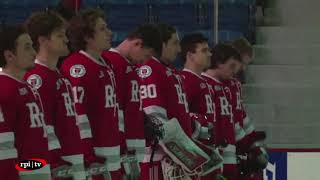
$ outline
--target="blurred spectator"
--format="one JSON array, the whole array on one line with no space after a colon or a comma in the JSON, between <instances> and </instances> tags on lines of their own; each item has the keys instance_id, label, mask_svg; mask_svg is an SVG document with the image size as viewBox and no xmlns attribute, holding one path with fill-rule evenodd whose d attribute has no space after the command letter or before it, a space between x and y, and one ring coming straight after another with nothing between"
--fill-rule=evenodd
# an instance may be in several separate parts
<instances>
[{"instance_id":1,"label":"blurred spectator","mask_svg":"<svg viewBox=\"0 0 320 180\"><path fill-rule=\"evenodd\" d=\"M256 25L263 25L264 16L265 16L266 0L256 0L255 17L256 21Z\"/></svg>"},{"instance_id":2,"label":"blurred spectator","mask_svg":"<svg viewBox=\"0 0 320 180\"><path fill-rule=\"evenodd\" d=\"M73 16L77 14L77 13L80 9L82 5L82 0L61 0L56 8L56 11L67 20L70 20Z\"/></svg>"},{"instance_id":3,"label":"blurred spectator","mask_svg":"<svg viewBox=\"0 0 320 180\"><path fill-rule=\"evenodd\" d=\"M266 5L266 0L256 0L256 4L257 8L261 8L261 9L263 16L265 12L264 12Z\"/></svg>"}]
</instances>

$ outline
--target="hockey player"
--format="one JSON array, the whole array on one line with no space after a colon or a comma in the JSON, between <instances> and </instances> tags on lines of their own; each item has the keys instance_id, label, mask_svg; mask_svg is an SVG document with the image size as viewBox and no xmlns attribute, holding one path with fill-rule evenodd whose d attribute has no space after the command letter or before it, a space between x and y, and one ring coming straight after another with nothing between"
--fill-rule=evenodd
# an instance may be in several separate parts
<instances>
[{"instance_id":1,"label":"hockey player","mask_svg":"<svg viewBox=\"0 0 320 180\"><path fill-rule=\"evenodd\" d=\"M231 93L230 96L230 101L232 105L234 119L235 121L236 132L237 148L237 153L242 156L238 157L248 157L245 160L241 159L240 160L239 168L240 176L239 178L247 180L251 179L254 180L263 180L263 174L262 170L266 167L268 158L267 152L263 141L265 137L265 133L263 132L256 131L254 126L252 122L246 112L244 106L242 102L242 93L241 82L235 78L230 79L225 82L229 88ZM252 60L252 48L249 42L245 38L241 38L232 42L232 46L241 54L242 62L237 65L238 66L235 70L235 74L239 74L243 73L247 66Z\"/></svg>"},{"instance_id":2,"label":"hockey player","mask_svg":"<svg viewBox=\"0 0 320 180\"><path fill-rule=\"evenodd\" d=\"M70 41L70 45L73 52L69 57L65 59L61 67L61 73L71 81L74 94L77 122L82 132L86 142L86 151L94 150L94 154L103 159L104 167L110 172L112 180L117 180L121 178L120 155L120 139L118 123L118 108L116 98L116 90L115 75L109 64L100 56L103 50L111 48L111 32L107 26L103 12L95 9L90 9L82 12L71 20L67 32L68 37ZM104 173L103 177L109 176L108 173ZM97 178L102 178L102 175L93 177Z\"/></svg>"},{"instance_id":3,"label":"hockey player","mask_svg":"<svg viewBox=\"0 0 320 180\"><path fill-rule=\"evenodd\" d=\"M70 82L60 74L56 67L59 57L68 55L69 51L67 46L68 40L66 36L66 24L63 18L53 12L47 11L49 12L38 12L34 13L27 19L26 24L27 29L34 43L37 53L35 63L35 67L26 74L25 78L30 85L37 89L41 97L45 115L47 121L53 125L57 136L61 145L61 150L56 155L58 159L62 155L62 159L72 164L73 168L73 179L86 179L84 168L84 150L82 147L81 139L91 138L82 132L90 132L90 129L85 129L81 126L77 127L73 102L72 89Z\"/></svg>"},{"instance_id":4,"label":"hockey player","mask_svg":"<svg viewBox=\"0 0 320 180\"><path fill-rule=\"evenodd\" d=\"M214 138L217 138L218 134L214 134L216 121L214 104L213 99L213 93L211 89L204 78L201 77L201 73L210 66L210 61L211 53L208 44L207 40L201 33L191 34L185 35L181 41L182 57L184 64L184 68L181 73L183 80L183 86L185 90L190 112L194 116L204 116L206 121L202 122L194 121L193 133L192 137L198 141L214 149L215 147L215 142ZM211 179L218 178L220 170L220 167L215 167L216 171L201 178L202 179Z\"/></svg>"},{"instance_id":5,"label":"hockey player","mask_svg":"<svg viewBox=\"0 0 320 180\"><path fill-rule=\"evenodd\" d=\"M1 90L0 98L0 175L1 179L19 180L19 174L21 179L40 179L51 180L50 169L50 161L49 150L59 148L59 146L54 139L48 141L50 133L47 129L41 105L41 100L37 92L32 90L23 79L24 74L34 66L34 62L35 52L32 46L32 41L30 37L23 28L15 26L10 26L2 25L0 29L0 65L3 69L0 73L0 92ZM15 164L23 160L27 160L32 158L40 158L47 161L48 165L40 169L31 172L25 171L18 172L15 168Z\"/></svg>"},{"instance_id":6,"label":"hockey player","mask_svg":"<svg viewBox=\"0 0 320 180\"><path fill-rule=\"evenodd\" d=\"M253 55L253 50L251 45L249 41L248 43L248 40L244 38L240 38L233 41L232 41L230 45L236 49L240 54L242 61L243 66L242 67L236 74L235 76L241 83L245 83L246 79L245 78L245 71L246 67L251 63L254 53Z\"/></svg>"},{"instance_id":7,"label":"hockey player","mask_svg":"<svg viewBox=\"0 0 320 180\"><path fill-rule=\"evenodd\" d=\"M141 79L141 84L140 91L143 104L143 109L149 119L146 120L146 123L154 122L160 127L171 122L175 122L178 121L179 129L174 133L180 136L182 131L186 137L182 143L188 141L192 136L192 127L188 104L186 100L186 95L182 85L182 78L171 64L180 51L180 47L178 35L174 28L165 24L161 24L157 26L161 33L162 39L162 53L160 58L154 57L147 61L140 69L139 75ZM163 159L165 154L159 146L147 136L147 143L146 153L142 167L141 179L145 180L179 178L189 179L191 176L186 176L179 166L176 166L175 163L167 159ZM196 156L202 153L197 148L197 146L193 145L187 148L184 144L182 144L180 153L184 153L188 154L188 149L193 148L197 150ZM198 166L199 161L189 161L189 163ZM166 151L166 154L170 156L171 152ZM194 158L198 160L202 158Z\"/></svg>"},{"instance_id":8,"label":"hockey player","mask_svg":"<svg viewBox=\"0 0 320 180\"><path fill-rule=\"evenodd\" d=\"M139 89L139 80L137 64L143 63L150 58L157 52L161 52L162 43L159 32L154 25L143 25L138 27L128 35L128 37L121 43L117 47L103 52L102 57L111 63L114 70L117 86L117 96L119 100L119 118L120 122L119 127L122 133L121 152L123 161L122 163L124 167L126 175L133 178L139 176L139 169L135 169L134 166L139 167L138 163L143 161L145 149L144 124L144 115L141 103ZM132 160L135 162L128 162L128 159Z\"/></svg>"},{"instance_id":9,"label":"hockey player","mask_svg":"<svg viewBox=\"0 0 320 180\"><path fill-rule=\"evenodd\" d=\"M210 85L211 85L214 92L215 96L214 100L216 109L216 118L218 122L220 130L223 130L223 132L217 132L223 134L220 141L226 141L227 145L223 150L224 165L223 169L223 173L228 179L233 180L237 180L237 168L236 149L235 130L232 113L231 105L227 98L230 91L224 84L223 81L229 79L233 77L237 62L240 62L240 56L237 51L230 46L222 44L217 44L213 49L213 55L211 59L211 65L207 71L202 74L207 80Z\"/></svg>"}]
</instances>

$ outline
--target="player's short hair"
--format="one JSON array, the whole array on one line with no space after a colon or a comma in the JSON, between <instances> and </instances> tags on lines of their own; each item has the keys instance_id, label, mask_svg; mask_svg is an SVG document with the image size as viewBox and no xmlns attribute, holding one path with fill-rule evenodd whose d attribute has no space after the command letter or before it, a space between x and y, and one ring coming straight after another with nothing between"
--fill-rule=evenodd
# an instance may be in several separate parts
<instances>
[{"instance_id":1,"label":"player's short hair","mask_svg":"<svg viewBox=\"0 0 320 180\"><path fill-rule=\"evenodd\" d=\"M171 38L173 34L177 33L177 30L172 26L168 24L162 23L158 24L157 23L157 28L158 28L161 34L162 42L163 43L167 43Z\"/></svg>"},{"instance_id":2,"label":"player's short hair","mask_svg":"<svg viewBox=\"0 0 320 180\"><path fill-rule=\"evenodd\" d=\"M67 35L69 39L70 47L72 52L86 49L86 47L87 43L85 39L88 38L93 38L95 33L95 29L97 18L101 18L105 20L106 18L103 11L99 9L87 9L82 11L77 15L75 16L70 20L67 32Z\"/></svg>"},{"instance_id":3,"label":"player's short hair","mask_svg":"<svg viewBox=\"0 0 320 180\"><path fill-rule=\"evenodd\" d=\"M144 47L153 49L157 54L158 55L160 56L162 52L162 41L161 34L158 28L154 25L149 24L145 24L139 26L129 33L127 37L128 40L141 39L142 41L142 46Z\"/></svg>"},{"instance_id":4,"label":"player's short hair","mask_svg":"<svg viewBox=\"0 0 320 180\"><path fill-rule=\"evenodd\" d=\"M1 25L0 28L0 67L5 67L7 63L5 58L4 55L4 51L8 50L14 52L16 52L17 42L18 37L21 35L26 33L26 29L22 26L10 25Z\"/></svg>"},{"instance_id":5,"label":"player's short hair","mask_svg":"<svg viewBox=\"0 0 320 180\"><path fill-rule=\"evenodd\" d=\"M241 57L238 51L230 45L222 43L219 43L212 48L211 65L209 68L209 69L213 69L217 68L219 64L224 64L231 58L235 59L236 61L241 62Z\"/></svg>"},{"instance_id":6,"label":"player's short hair","mask_svg":"<svg viewBox=\"0 0 320 180\"><path fill-rule=\"evenodd\" d=\"M33 13L32 14L25 22L25 26L33 42L33 45L36 51L40 50L39 49L40 43L39 45L38 39L40 36L44 36L50 38L51 34L56 30L67 26L65 19L58 14L52 11L41 11Z\"/></svg>"},{"instance_id":7,"label":"player's short hair","mask_svg":"<svg viewBox=\"0 0 320 180\"><path fill-rule=\"evenodd\" d=\"M246 38L242 37L238 39L237 39L232 42L231 41L231 45L240 53L240 55L248 54L251 58L253 54L253 49L251 44Z\"/></svg>"},{"instance_id":8,"label":"player's short hair","mask_svg":"<svg viewBox=\"0 0 320 180\"><path fill-rule=\"evenodd\" d=\"M201 33L192 33L190 34L186 34L182 39L180 42L181 50L181 58L184 63L186 60L187 53L190 52L194 53L196 51L197 45L197 44L202 43L208 42L208 39Z\"/></svg>"}]
</instances>

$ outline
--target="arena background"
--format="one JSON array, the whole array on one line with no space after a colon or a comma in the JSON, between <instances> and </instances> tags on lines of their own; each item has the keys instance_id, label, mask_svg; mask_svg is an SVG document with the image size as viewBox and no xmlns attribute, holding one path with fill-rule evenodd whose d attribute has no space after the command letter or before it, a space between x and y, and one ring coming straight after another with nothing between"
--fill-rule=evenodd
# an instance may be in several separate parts
<instances>
[{"instance_id":1,"label":"arena background","mask_svg":"<svg viewBox=\"0 0 320 180\"><path fill-rule=\"evenodd\" d=\"M255 57L253 62L246 71L246 83L243 89L247 110L258 130L263 130L267 132L267 143L270 150L270 161L265 173L265 180L315 180L320 179L318 171L320 162L320 120L320 88L319 84L320 64L318 53L320 47L319 24L320 10L320 1L314 0L303 1L298 0L183 0L74 0L60 2L60 0L0 0L0 23L17 24L21 23L34 11L43 9L55 9L64 12L67 17L70 10L75 12L79 9L89 7L99 7L105 11L108 23L113 32L113 46L122 41L130 29L139 24L165 22L177 27L181 36L186 33L196 31L203 32L209 39L212 46L218 39L213 37L216 30L219 41L226 42L244 36L254 45ZM181 61L177 60L176 67L182 67ZM214 22L215 14L217 15L218 22ZM219 4L218 8L214 7L215 2Z\"/></svg>"}]
</instances>

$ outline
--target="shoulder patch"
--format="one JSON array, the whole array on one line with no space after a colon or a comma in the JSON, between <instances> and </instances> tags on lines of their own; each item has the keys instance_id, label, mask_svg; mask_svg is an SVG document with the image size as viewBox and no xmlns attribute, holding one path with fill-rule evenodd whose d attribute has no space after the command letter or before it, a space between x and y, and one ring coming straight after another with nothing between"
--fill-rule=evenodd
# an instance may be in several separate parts
<instances>
[{"instance_id":1,"label":"shoulder patch","mask_svg":"<svg viewBox=\"0 0 320 180\"><path fill-rule=\"evenodd\" d=\"M222 87L218 85L215 85L214 88L216 91L221 91L222 89Z\"/></svg>"},{"instance_id":2,"label":"shoulder patch","mask_svg":"<svg viewBox=\"0 0 320 180\"><path fill-rule=\"evenodd\" d=\"M206 84L205 83L201 83L200 85L201 89L202 89L206 88Z\"/></svg>"},{"instance_id":3,"label":"shoulder patch","mask_svg":"<svg viewBox=\"0 0 320 180\"><path fill-rule=\"evenodd\" d=\"M21 88L18 90L20 95L23 96L27 94L28 94L28 92L27 88ZM34 87L29 87L32 88Z\"/></svg>"},{"instance_id":4,"label":"shoulder patch","mask_svg":"<svg viewBox=\"0 0 320 180\"><path fill-rule=\"evenodd\" d=\"M138 72L139 77L143 78L147 78L148 77L152 74L152 70L150 66L146 65L144 65L140 67L139 70L139 74Z\"/></svg>"},{"instance_id":5,"label":"shoulder patch","mask_svg":"<svg viewBox=\"0 0 320 180\"><path fill-rule=\"evenodd\" d=\"M166 74L168 77L172 75L173 74L171 70L168 68L166 72Z\"/></svg>"},{"instance_id":6,"label":"shoulder patch","mask_svg":"<svg viewBox=\"0 0 320 180\"><path fill-rule=\"evenodd\" d=\"M73 65L70 69L70 75L75 78L79 78L84 76L86 74L86 70L84 66L79 64L75 64L77 65Z\"/></svg>"},{"instance_id":7,"label":"shoulder patch","mask_svg":"<svg viewBox=\"0 0 320 180\"><path fill-rule=\"evenodd\" d=\"M126 73L128 73L132 72L132 67L128 66L127 65Z\"/></svg>"},{"instance_id":8,"label":"shoulder patch","mask_svg":"<svg viewBox=\"0 0 320 180\"><path fill-rule=\"evenodd\" d=\"M39 75L35 74L32 74L34 75L29 76L27 80L28 84L30 84L33 88L38 89L42 86L42 79Z\"/></svg>"}]
</instances>

